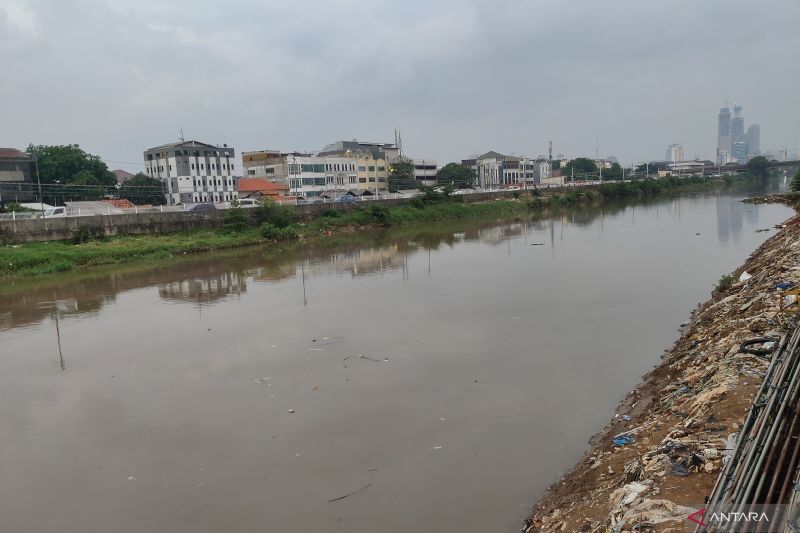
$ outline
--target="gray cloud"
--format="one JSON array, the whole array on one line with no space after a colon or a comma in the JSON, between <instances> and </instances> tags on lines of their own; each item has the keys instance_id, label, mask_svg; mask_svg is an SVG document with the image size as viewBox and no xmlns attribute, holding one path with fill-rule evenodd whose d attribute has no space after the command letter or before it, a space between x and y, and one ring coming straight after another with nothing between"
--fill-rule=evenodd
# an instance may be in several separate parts
<instances>
[{"instance_id":1,"label":"gray cloud","mask_svg":"<svg viewBox=\"0 0 800 533\"><path fill-rule=\"evenodd\" d=\"M447 162L487 149L538 155L552 138L555 150L573 156L595 153L595 134L599 132L601 155L615 154L625 161L661 157L667 144L681 141L689 155L714 156L717 111L724 99L743 103L746 121L762 123L762 147L800 146L797 57L800 50L800 4L793 0L755 2L678 0L669 2L552 0L456 1L337 0L308 2L103 0L0 0L0 32L4 77L0 90L0 145L22 147L29 143L77 143L109 160L139 162L142 149L176 139L182 125L187 137L236 146L238 151L263 148L316 149L332 140L354 138L392 141L394 127L400 127L408 153Z\"/></svg>"}]
</instances>

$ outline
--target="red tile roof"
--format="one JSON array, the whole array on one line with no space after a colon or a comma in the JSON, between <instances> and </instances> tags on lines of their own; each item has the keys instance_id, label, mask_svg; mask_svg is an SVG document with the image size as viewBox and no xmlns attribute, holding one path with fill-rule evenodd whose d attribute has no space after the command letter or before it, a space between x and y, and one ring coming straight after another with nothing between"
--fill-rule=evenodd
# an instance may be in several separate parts
<instances>
[{"instance_id":1,"label":"red tile roof","mask_svg":"<svg viewBox=\"0 0 800 533\"><path fill-rule=\"evenodd\" d=\"M32 159L30 155L26 153L16 149L12 148L0 148L0 159Z\"/></svg>"},{"instance_id":2,"label":"red tile roof","mask_svg":"<svg viewBox=\"0 0 800 533\"><path fill-rule=\"evenodd\" d=\"M239 192L251 192L274 193L287 192L289 189L288 185L273 182L260 178L241 178L238 182L238 188Z\"/></svg>"}]
</instances>

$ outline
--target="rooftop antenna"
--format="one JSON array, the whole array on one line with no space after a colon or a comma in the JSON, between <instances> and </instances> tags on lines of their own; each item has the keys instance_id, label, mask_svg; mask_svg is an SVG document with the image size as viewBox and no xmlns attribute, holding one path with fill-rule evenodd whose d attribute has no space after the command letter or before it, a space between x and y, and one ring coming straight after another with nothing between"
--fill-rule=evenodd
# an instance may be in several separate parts
<instances>
[{"instance_id":1,"label":"rooftop antenna","mask_svg":"<svg viewBox=\"0 0 800 533\"><path fill-rule=\"evenodd\" d=\"M596 132L596 151L595 160L598 160L599 158L599 132Z\"/></svg>"},{"instance_id":2,"label":"rooftop antenna","mask_svg":"<svg viewBox=\"0 0 800 533\"><path fill-rule=\"evenodd\" d=\"M180 128L180 140L181 142L185 142L184 134L182 126Z\"/></svg>"},{"instance_id":3,"label":"rooftop antenna","mask_svg":"<svg viewBox=\"0 0 800 533\"><path fill-rule=\"evenodd\" d=\"M552 168L552 141L549 141L548 155L548 159L550 166L551 170Z\"/></svg>"},{"instance_id":4,"label":"rooftop antenna","mask_svg":"<svg viewBox=\"0 0 800 533\"><path fill-rule=\"evenodd\" d=\"M397 129L395 129L395 142L396 146L398 149L399 156L401 157L403 156L402 143L402 139L400 131Z\"/></svg>"}]
</instances>

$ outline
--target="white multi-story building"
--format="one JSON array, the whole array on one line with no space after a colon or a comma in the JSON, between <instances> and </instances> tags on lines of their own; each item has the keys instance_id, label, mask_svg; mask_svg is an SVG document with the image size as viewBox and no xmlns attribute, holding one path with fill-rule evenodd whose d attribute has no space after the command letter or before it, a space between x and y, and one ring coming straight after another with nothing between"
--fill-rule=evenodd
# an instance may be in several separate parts
<instances>
[{"instance_id":1,"label":"white multi-story building","mask_svg":"<svg viewBox=\"0 0 800 533\"><path fill-rule=\"evenodd\" d=\"M432 186L436 185L437 181L438 166L437 162L432 160L415 159L413 160L414 170L414 179L426 186Z\"/></svg>"},{"instance_id":2,"label":"white multi-story building","mask_svg":"<svg viewBox=\"0 0 800 533\"><path fill-rule=\"evenodd\" d=\"M171 205L198 202L222 202L234 200L238 197L235 172L234 149L225 145L220 147L192 140L168 144L149 149L144 152L145 173L149 176L163 180L166 202Z\"/></svg>"},{"instance_id":3,"label":"white multi-story building","mask_svg":"<svg viewBox=\"0 0 800 533\"><path fill-rule=\"evenodd\" d=\"M676 163L684 161L684 150L681 144L670 144L666 151L666 160L670 163Z\"/></svg>"}]
</instances>

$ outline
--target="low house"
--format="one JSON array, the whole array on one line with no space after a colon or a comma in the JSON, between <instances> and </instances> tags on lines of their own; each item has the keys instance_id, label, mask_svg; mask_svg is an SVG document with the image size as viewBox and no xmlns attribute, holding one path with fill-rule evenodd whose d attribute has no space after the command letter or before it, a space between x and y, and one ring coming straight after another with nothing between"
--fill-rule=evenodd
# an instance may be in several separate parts
<instances>
[{"instance_id":1,"label":"low house","mask_svg":"<svg viewBox=\"0 0 800 533\"><path fill-rule=\"evenodd\" d=\"M34 168L32 155L13 148L0 148L0 202L30 202L36 199L33 175Z\"/></svg>"},{"instance_id":2,"label":"low house","mask_svg":"<svg viewBox=\"0 0 800 533\"><path fill-rule=\"evenodd\" d=\"M250 198L259 199L265 197L273 198L279 196L286 196L289 191L289 187L287 184L277 183L261 178L241 178L238 182L238 188L239 198Z\"/></svg>"}]
</instances>

